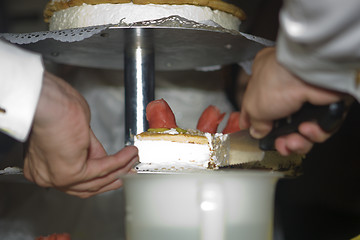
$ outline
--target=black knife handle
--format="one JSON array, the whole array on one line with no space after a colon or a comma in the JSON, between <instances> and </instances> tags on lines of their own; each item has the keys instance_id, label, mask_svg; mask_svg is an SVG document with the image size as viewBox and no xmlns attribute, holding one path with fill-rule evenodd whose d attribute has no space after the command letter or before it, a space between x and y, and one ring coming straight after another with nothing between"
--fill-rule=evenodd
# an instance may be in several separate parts
<instances>
[{"instance_id":1,"label":"black knife handle","mask_svg":"<svg viewBox=\"0 0 360 240\"><path fill-rule=\"evenodd\" d=\"M275 121L273 128L269 134L260 140L259 147L263 150L275 150L274 144L277 137L285 135L292 133L298 132L298 128L301 123L309 121L316 121L319 126L326 132L331 132L340 126L344 118L344 115L346 110L346 106L344 101L340 101L333 104L322 106L313 105L309 103L305 103L299 111L288 117Z\"/></svg>"}]
</instances>

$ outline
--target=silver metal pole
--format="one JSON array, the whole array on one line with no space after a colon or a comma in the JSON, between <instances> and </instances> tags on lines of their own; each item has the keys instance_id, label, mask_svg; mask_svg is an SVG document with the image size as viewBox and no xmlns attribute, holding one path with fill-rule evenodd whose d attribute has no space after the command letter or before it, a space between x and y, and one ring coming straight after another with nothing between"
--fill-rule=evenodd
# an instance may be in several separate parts
<instances>
[{"instance_id":1,"label":"silver metal pole","mask_svg":"<svg viewBox=\"0 0 360 240\"><path fill-rule=\"evenodd\" d=\"M125 76L125 145L129 145L133 144L134 136L139 133L147 130L148 126L146 118L146 112L145 112L147 104L154 99L155 71L155 60L152 33L151 29L135 28L125 29L124 72Z\"/></svg>"}]
</instances>

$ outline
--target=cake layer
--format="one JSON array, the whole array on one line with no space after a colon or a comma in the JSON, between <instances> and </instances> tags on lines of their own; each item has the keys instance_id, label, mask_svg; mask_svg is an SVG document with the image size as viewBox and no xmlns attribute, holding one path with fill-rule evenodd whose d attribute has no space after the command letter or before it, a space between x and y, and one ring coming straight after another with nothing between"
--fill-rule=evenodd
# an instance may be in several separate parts
<instances>
[{"instance_id":1,"label":"cake layer","mask_svg":"<svg viewBox=\"0 0 360 240\"><path fill-rule=\"evenodd\" d=\"M208 7L203 7L191 5L161 5L155 4L139 5L131 3L127 3L123 4L106 4L90 5L84 4L80 6L76 6L55 12L50 19L49 30L59 30L84 27L111 24L118 24L121 22L128 24L144 21L164 18L175 15L200 23L206 23L210 20L227 29L238 30L241 22L240 19L228 13L212 9Z\"/></svg>"},{"instance_id":2,"label":"cake layer","mask_svg":"<svg viewBox=\"0 0 360 240\"><path fill-rule=\"evenodd\" d=\"M136 142L135 145L139 150L139 158L141 163L165 163L168 165L176 165L180 163L190 166L193 166L207 168L210 160L211 155L210 150L208 144L187 143L162 140L145 140Z\"/></svg>"},{"instance_id":3,"label":"cake layer","mask_svg":"<svg viewBox=\"0 0 360 240\"><path fill-rule=\"evenodd\" d=\"M135 137L134 145L138 148L139 152L140 170L147 171L179 171L197 169L216 169L220 166L228 164L229 145L228 136L220 133L213 134L200 132L195 130L189 131L185 133L179 132L175 129L172 129L167 131L158 133L150 132L146 132L139 134Z\"/></svg>"},{"instance_id":4,"label":"cake layer","mask_svg":"<svg viewBox=\"0 0 360 240\"><path fill-rule=\"evenodd\" d=\"M80 6L84 4L92 5L109 3L114 4L133 3L138 5L151 4L181 5L191 5L209 7L214 10L217 10L231 14L235 16L241 20L245 20L246 16L243 10L234 5L224 2L220 0L51 0L47 5L44 12L45 21L48 22L51 17L52 17L53 13L62 10L72 7L76 6Z\"/></svg>"},{"instance_id":5,"label":"cake layer","mask_svg":"<svg viewBox=\"0 0 360 240\"><path fill-rule=\"evenodd\" d=\"M181 143L205 144L207 145L209 141L209 139L205 136L198 135L184 134L178 134L176 131L176 134L166 133L158 133L144 132L137 135L137 140L144 141L165 141Z\"/></svg>"}]
</instances>

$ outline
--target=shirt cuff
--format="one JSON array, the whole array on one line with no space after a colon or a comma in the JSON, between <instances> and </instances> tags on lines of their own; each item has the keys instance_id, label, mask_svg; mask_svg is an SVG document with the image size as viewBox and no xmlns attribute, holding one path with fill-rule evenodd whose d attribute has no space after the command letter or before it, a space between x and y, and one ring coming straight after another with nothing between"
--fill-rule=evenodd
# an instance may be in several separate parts
<instances>
[{"instance_id":1,"label":"shirt cuff","mask_svg":"<svg viewBox=\"0 0 360 240\"><path fill-rule=\"evenodd\" d=\"M0 70L1 74L0 83L0 130L5 133L22 142L26 141L30 131L41 89L44 70L41 55L30 52L13 45L0 41Z\"/></svg>"}]
</instances>

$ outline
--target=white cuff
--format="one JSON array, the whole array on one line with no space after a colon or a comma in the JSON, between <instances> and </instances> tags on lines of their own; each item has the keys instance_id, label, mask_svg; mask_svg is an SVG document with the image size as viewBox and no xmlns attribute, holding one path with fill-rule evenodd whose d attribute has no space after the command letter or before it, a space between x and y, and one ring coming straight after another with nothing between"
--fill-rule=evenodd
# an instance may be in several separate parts
<instances>
[{"instance_id":1,"label":"white cuff","mask_svg":"<svg viewBox=\"0 0 360 240\"><path fill-rule=\"evenodd\" d=\"M6 133L16 139L23 142L26 140L29 134L34 116L41 89L44 70L41 55L29 52L8 43L0 41L0 71L1 75L0 82L0 130Z\"/></svg>"}]
</instances>

